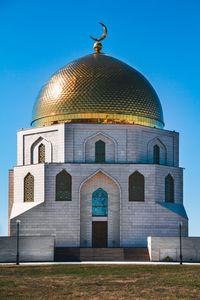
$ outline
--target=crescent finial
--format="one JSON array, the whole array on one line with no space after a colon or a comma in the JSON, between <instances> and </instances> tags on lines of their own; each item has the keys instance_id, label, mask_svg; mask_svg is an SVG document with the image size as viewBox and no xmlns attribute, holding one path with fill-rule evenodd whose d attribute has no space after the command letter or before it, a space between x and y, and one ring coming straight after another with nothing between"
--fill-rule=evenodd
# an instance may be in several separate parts
<instances>
[{"instance_id":1,"label":"crescent finial","mask_svg":"<svg viewBox=\"0 0 200 300\"><path fill-rule=\"evenodd\" d=\"M106 26L102 23L98 22L104 29L103 35L99 38L95 38L91 36L89 37L95 41L97 42L94 44L94 48L97 53L99 53L102 48L102 44L99 42L102 41L107 35L107 30Z\"/></svg>"}]
</instances>

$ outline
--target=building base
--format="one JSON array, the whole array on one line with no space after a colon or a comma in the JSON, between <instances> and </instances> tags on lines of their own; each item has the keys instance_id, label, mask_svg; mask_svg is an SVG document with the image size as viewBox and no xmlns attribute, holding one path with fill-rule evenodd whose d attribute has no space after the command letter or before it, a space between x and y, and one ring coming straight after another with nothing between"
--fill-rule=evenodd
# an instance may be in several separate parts
<instances>
[{"instance_id":1,"label":"building base","mask_svg":"<svg viewBox=\"0 0 200 300\"><path fill-rule=\"evenodd\" d=\"M19 258L20 262L45 262L90 261L145 261L173 261L175 262L180 261L180 252L182 255L182 262L200 262L200 237L181 237L181 250L180 247L180 237L148 237L148 247L100 248L63 247L55 247L54 236L19 236ZM15 235L11 237L0 237L0 262L16 262L17 250L17 239Z\"/></svg>"},{"instance_id":2,"label":"building base","mask_svg":"<svg viewBox=\"0 0 200 300\"><path fill-rule=\"evenodd\" d=\"M146 248L79 248L59 247L55 247L54 257L54 261L60 262L73 261L149 261L149 256L148 249Z\"/></svg>"},{"instance_id":3,"label":"building base","mask_svg":"<svg viewBox=\"0 0 200 300\"><path fill-rule=\"evenodd\" d=\"M148 247L150 259L150 261L180 261L180 254L182 254L182 261L189 262L200 262L200 237L181 237L181 243L180 241L180 237L148 237L147 242L148 240Z\"/></svg>"}]
</instances>

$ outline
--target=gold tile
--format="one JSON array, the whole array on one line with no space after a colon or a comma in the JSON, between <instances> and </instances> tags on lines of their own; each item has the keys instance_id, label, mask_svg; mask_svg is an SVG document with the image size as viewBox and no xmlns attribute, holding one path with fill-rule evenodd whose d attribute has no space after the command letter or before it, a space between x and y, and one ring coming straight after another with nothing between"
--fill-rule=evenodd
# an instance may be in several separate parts
<instances>
[{"instance_id":1,"label":"gold tile","mask_svg":"<svg viewBox=\"0 0 200 300\"><path fill-rule=\"evenodd\" d=\"M109 122L118 123L132 123L161 128L164 126L162 107L155 91L149 82L137 71L128 65L112 57L99 53L86 56L68 64L56 72L45 84L42 88L34 105L32 126L42 126L51 124L55 122L62 122L66 121L71 122L99 122L100 118L102 123L109 119Z\"/></svg>"}]
</instances>

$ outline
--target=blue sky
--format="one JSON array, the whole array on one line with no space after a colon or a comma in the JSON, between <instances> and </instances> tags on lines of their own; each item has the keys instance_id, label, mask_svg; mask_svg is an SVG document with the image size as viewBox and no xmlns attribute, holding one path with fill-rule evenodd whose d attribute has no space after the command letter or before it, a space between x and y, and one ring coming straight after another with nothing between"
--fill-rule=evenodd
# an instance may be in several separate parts
<instances>
[{"instance_id":1,"label":"blue sky","mask_svg":"<svg viewBox=\"0 0 200 300\"><path fill-rule=\"evenodd\" d=\"M108 37L103 41L103 51L107 54L115 57L131 65L139 71L151 82L158 94L163 108L165 121L165 129L174 130L180 132L180 166L185 168L184 175L184 199L185 207L189 217L189 233L193 236L200 235L200 177L199 173L200 161L200 35L200 0L165 0L99 1L33 0L0 0L0 102L1 106L0 115L1 140L0 155L1 160L0 177L0 235L7 235L8 177L8 169L16 165L16 131L22 128L30 128L32 108L36 97L42 85L57 70L74 59L92 53L93 41L89 39L89 34L99 37L102 33L102 28L96 23L100 21L108 27Z\"/></svg>"}]
</instances>

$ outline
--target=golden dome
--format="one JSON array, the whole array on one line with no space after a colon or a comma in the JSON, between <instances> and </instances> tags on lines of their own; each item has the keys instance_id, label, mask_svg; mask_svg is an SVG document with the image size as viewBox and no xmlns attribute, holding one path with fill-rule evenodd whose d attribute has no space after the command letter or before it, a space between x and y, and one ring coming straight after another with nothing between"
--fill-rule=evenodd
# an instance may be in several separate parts
<instances>
[{"instance_id":1,"label":"golden dome","mask_svg":"<svg viewBox=\"0 0 200 300\"><path fill-rule=\"evenodd\" d=\"M137 124L159 128L163 128L164 124L162 108L158 97L155 91L149 82L145 79L143 75L128 65L114 58L101 53L96 53L83 57L68 64L56 72L45 84L42 88L35 103L33 110L33 117L32 126L44 126L53 124L66 122L85 123L108 123Z\"/></svg>"}]
</instances>

